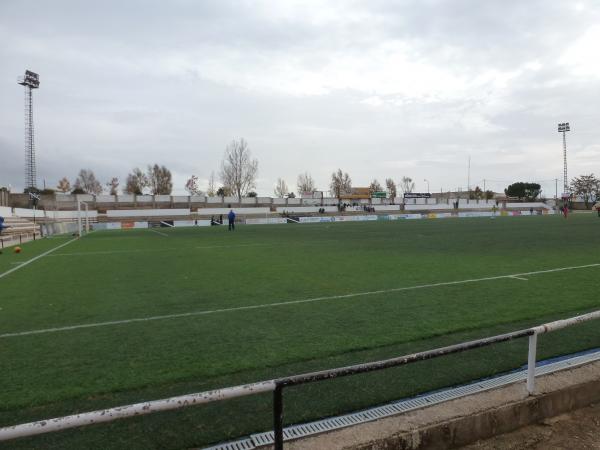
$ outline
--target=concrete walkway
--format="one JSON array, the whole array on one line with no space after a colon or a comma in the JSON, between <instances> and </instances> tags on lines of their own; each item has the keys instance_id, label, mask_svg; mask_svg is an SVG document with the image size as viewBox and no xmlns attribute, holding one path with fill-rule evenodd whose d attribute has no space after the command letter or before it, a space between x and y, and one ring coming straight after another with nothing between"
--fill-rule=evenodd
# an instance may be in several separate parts
<instances>
[{"instance_id":1,"label":"concrete walkway","mask_svg":"<svg viewBox=\"0 0 600 450\"><path fill-rule=\"evenodd\" d=\"M562 414L573 414L576 422L579 412L572 412L600 402L600 361L539 377L536 380L537 392L535 396L528 396L524 381L478 394L464 397L412 412L301 440L286 443L285 449L301 450L316 449L346 449L375 450L396 448L405 449L435 449L456 448L536 424L551 424L554 419ZM577 446L572 444L567 446L513 447L517 449L566 448L572 449L585 448L597 449L598 447ZM589 424L597 425L597 409L591 408L592 413ZM498 446L493 442L481 449L506 448L500 440ZM574 432L583 439L589 433L585 427ZM479 447L472 447L468 450L473 450ZM476 445L487 445L483 442Z\"/></svg>"}]
</instances>

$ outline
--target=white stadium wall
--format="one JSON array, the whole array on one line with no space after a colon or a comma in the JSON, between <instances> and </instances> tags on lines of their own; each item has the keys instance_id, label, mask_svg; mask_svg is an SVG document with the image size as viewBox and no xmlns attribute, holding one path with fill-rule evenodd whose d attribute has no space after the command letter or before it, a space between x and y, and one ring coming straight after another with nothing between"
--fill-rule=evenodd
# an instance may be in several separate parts
<instances>
[{"instance_id":1,"label":"white stadium wall","mask_svg":"<svg viewBox=\"0 0 600 450\"><path fill-rule=\"evenodd\" d=\"M191 215L190 209L144 209L140 210L136 209L125 209L123 210L107 210L106 215L108 217L160 217L183 216L187 216Z\"/></svg>"},{"instance_id":2,"label":"white stadium wall","mask_svg":"<svg viewBox=\"0 0 600 450\"><path fill-rule=\"evenodd\" d=\"M222 208L198 208L197 214L206 216L209 215L227 215L231 209L238 215L251 215L270 214L270 207L248 207L244 208L236 207L228 208L224 207Z\"/></svg>"}]
</instances>

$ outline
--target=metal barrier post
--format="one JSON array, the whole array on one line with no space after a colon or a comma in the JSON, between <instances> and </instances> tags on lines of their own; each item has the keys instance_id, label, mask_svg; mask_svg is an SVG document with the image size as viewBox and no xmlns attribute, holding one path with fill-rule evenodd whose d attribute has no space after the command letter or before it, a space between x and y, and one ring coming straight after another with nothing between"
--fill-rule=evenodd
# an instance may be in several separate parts
<instances>
[{"instance_id":1,"label":"metal barrier post","mask_svg":"<svg viewBox=\"0 0 600 450\"><path fill-rule=\"evenodd\" d=\"M78 197L79 196L76 196L77 204L77 217L78 229L78 233L79 237L82 237L82 230L81 211L81 203Z\"/></svg>"},{"instance_id":2,"label":"metal barrier post","mask_svg":"<svg viewBox=\"0 0 600 450\"><path fill-rule=\"evenodd\" d=\"M88 234L90 229L89 218L89 208L87 203L85 203L85 215L86 213L85 222L85 228L86 234Z\"/></svg>"},{"instance_id":3,"label":"metal barrier post","mask_svg":"<svg viewBox=\"0 0 600 450\"><path fill-rule=\"evenodd\" d=\"M277 384L274 391L273 400L273 409L274 431L274 450L283 450L283 394L282 396L283 389L283 385Z\"/></svg>"},{"instance_id":4,"label":"metal barrier post","mask_svg":"<svg viewBox=\"0 0 600 450\"><path fill-rule=\"evenodd\" d=\"M527 373L527 390L529 395L533 395L535 390L535 371L536 361L537 339L537 332L529 336L528 364Z\"/></svg>"}]
</instances>

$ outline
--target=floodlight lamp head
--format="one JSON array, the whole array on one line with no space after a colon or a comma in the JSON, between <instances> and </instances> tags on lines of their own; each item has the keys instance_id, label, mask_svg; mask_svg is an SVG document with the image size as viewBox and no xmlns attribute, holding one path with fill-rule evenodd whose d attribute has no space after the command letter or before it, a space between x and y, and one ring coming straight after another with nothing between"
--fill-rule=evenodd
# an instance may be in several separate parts
<instances>
[{"instance_id":1,"label":"floodlight lamp head","mask_svg":"<svg viewBox=\"0 0 600 450\"><path fill-rule=\"evenodd\" d=\"M33 89L39 88L39 76L38 74L28 70L26 70L25 74L23 77L19 77L18 80L18 84L25 86L27 86Z\"/></svg>"}]
</instances>

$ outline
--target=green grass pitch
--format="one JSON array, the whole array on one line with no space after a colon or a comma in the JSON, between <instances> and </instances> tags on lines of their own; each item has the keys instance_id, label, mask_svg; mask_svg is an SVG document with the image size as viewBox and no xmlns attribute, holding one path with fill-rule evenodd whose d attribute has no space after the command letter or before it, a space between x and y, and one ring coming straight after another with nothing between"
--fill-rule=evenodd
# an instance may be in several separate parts
<instances>
[{"instance_id":1,"label":"green grass pitch","mask_svg":"<svg viewBox=\"0 0 600 450\"><path fill-rule=\"evenodd\" d=\"M224 227L121 231L99 231L71 243L2 277L3 273L71 239L59 237L26 244L19 256L5 249L0 258L0 426L261 380L306 371L391 357L509 331L598 309L600 265L553 272L545 271L600 263L600 219L590 214L574 214L566 220L558 216L510 217L296 225L240 226L232 234ZM370 406L519 367L526 362L526 339L409 366L289 389L284 398L286 423L299 422ZM204 445L271 428L271 396L261 395L0 444L0 448L184 448ZM600 347L599 324L592 322L540 337L538 354L540 358ZM479 279L527 273L519 278Z\"/></svg>"}]
</instances>

